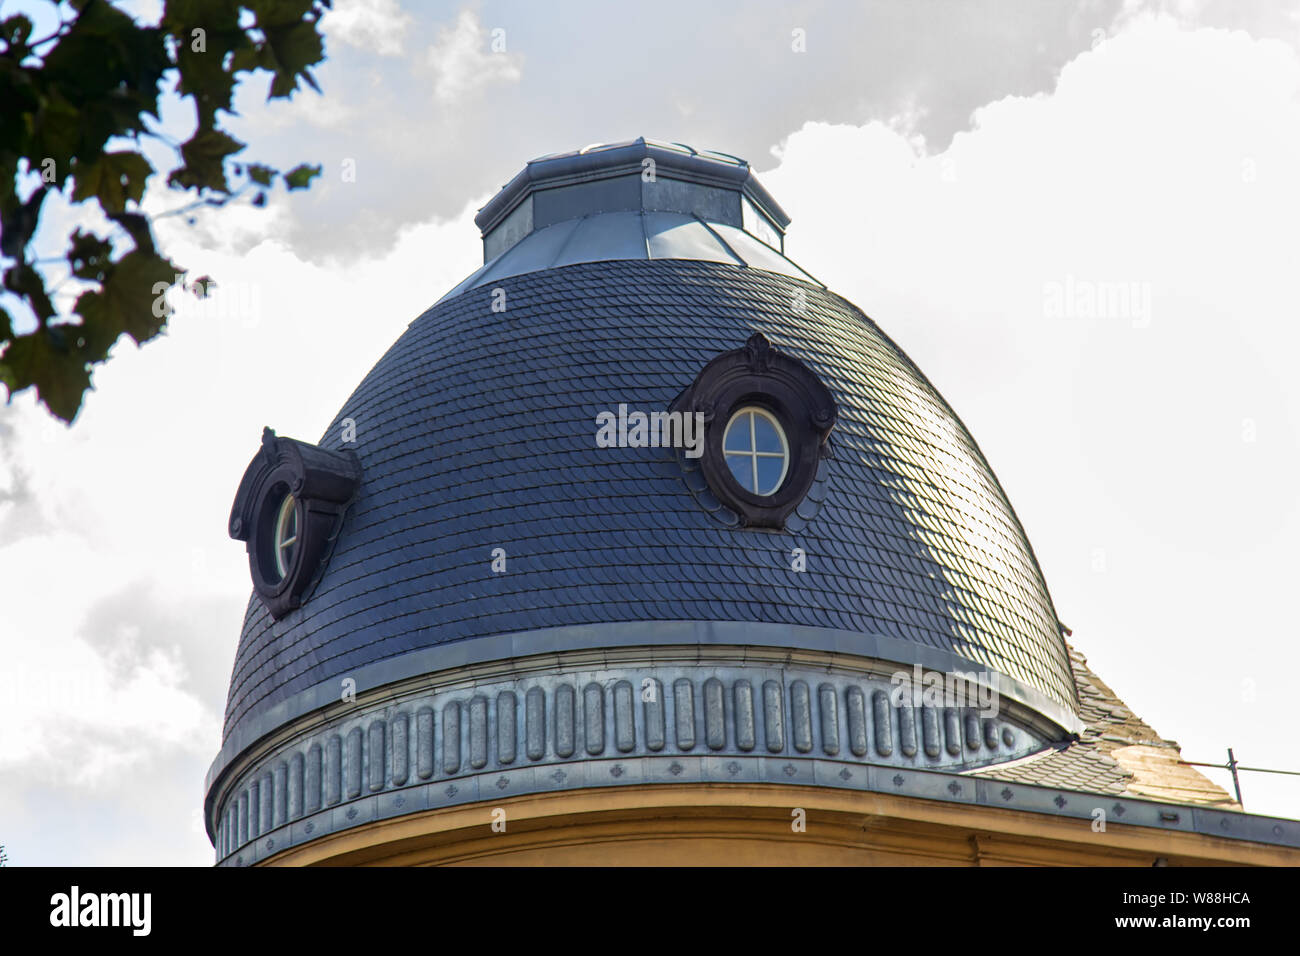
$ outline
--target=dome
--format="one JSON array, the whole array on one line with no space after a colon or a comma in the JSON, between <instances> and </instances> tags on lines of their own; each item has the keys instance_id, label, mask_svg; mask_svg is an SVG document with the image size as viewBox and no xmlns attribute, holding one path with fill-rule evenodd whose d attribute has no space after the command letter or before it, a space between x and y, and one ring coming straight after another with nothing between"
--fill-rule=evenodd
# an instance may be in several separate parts
<instances>
[{"instance_id":1,"label":"dome","mask_svg":"<svg viewBox=\"0 0 1300 956\"><path fill-rule=\"evenodd\" d=\"M277 618L257 596L250 602L231 679L222 751L209 776L209 809L221 857L239 847L239 799L258 830L259 780L268 823L309 812L301 796L333 772L341 790L386 792L406 779L442 779L454 745L456 774L501 771L564 757L564 713L578 724L568 760L596 758L592 734L611 734L609 752L656 752L653 719L631 696L647 686L662 688L668 722L699 719L701 752L749 754L766 713L769 753L836 753L875 763L906 760L969 768L1023 756L1077 730L1079 701L1061 628L1031 546L992 470L960 419L911 360L857 307L823 287L782 253L786 217L742 160L639 140L536 160L481 212L486 264L412 323L342 406L317 446L355 456L362 478L303 603ZM833 397L836 414L809 487L778 527L757 525L716 493L693 460L672 447L602 447L595 439L600 414L670 408L713 360L756 342L810 373ZM880 699L895 673L915 668L976 673L998 687L1005 706L995 722L954 708L887 711ZM339 707L349 683L357 695L401 688L364 721ZM338 731L283 747L287 726L334 720ZM770 685L785 709L782 735L773 736ZM542 722L536 758L530 714L535 703ZM377 742L383 766L361 755ZM419 695L457 695L423 707ZM714 748L714 704L723 743ZM828 679L845 666L858 676Z\"/></svg>"}]
</instances>

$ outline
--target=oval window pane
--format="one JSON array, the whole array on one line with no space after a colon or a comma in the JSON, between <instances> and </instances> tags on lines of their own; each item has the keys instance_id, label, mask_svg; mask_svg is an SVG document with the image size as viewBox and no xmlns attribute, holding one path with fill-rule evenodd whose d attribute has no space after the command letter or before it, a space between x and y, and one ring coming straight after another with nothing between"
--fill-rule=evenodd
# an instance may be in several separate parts
<instances>
[{"instance_id":1,"label":"oval window pane","mask_svg":"<svg viewBox=\"0 0 1300 956\"><path fill-rule=\"evenodd\" d=\"M783 429L773 414L761 407L749 406L736 411L729 421L723 436L724 454L730 472L741 488L755 495L769 496L777 492L785 479L790 461L789 449Z\"/></svg>"},{"instance_id":2,"label":"oval window pane","mask_svg":"<svg viewBox=\"0 0 1300 956\"><path fill-rule=\"evenodd\" d=\"M750 415L747 411L733 417L729 424L724 439L724 450L729 451L742 451L747 452L751 450Z\"/></svg>"},{"instance_id":3,"label":"oval window pane","mask_svg":"<svg viewBox=\"0 0 1300 956\"><path fill-rule=\"evenodd\" d=\"M754 480L753 475L752 456L747 453L744 454L726 454L727 463L734 477L741 486L747 490L753 491Z\"/></svg>"},{"instance_id":4,"label":"oval window pane","mask_svg":"<svg viewBox=\"0 0 1300 956\"><path fill-rule=\"evenodd\" d=\"M279 580L287 575L297 549L297 509L293 495L286 495L281 505L277 518L273 543L275 563Z\"/></svg>"},{"instance_id":5,"label":"oval window pane","mask_svg":"<svg viewBox=\"0 0 1300 956\"><path fill-rule=\"evenodd\" d=\"M757 460L758 474L758 489L756 493L762 495L769 495L777 491L784 476L785 466L785 460L781 457L767 457L759 456Z\"/></svg>"},{"instance_id":6,"label":"oval window pane","mask_svg":"<svg viewBox=\"0 0 1300 956\"><path fill-rule=\"evenodd\" d=\"M756 451L768 453L783 454L784 450L782 438L772 420L759 415L752 415L756 442Z\"/></svg>"}]
</instances>

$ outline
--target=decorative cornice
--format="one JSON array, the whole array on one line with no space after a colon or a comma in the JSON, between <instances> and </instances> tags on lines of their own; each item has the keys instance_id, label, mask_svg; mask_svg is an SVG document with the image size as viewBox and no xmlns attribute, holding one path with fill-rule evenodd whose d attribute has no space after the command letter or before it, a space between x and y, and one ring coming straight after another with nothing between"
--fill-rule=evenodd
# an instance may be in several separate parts
<instances>
[{"instance_id":1,"label":"decorative cornice","mask_svg":"<svg viewBox=\"0 0 1300 956\"><path fill-rule=\"evenodd\" d=\"M391 805L415 810L487 799L485 783L504 793L524 784L550 790L602 786L608 780L645 779L645 760L660 761L664 781L681 782L699 754L721 761L721 780L765 779L812 782L813 759L835 758L849 765L836 770L846 781L869 764L909 769L969 770L1024 756L1049 744L1031 726L1035 715L1009 701L983 714L973 707L894 704L890 676L855 669L776 660L664 660L652 653L617 662L595 662L577 653L549 659L549 669L523 674L441 674L434 685L349 704L327 720L307 719L277 744L243 761L209 797L209 825L222 860L273 832L312 818L312 829L269 837L282 848L328 826L332 832L367 820L353 804L367 795L397 793L418 787L421 797L392 797ZM777 762L759 774L748 758Z\"/></svg>"},{"instance_id":2,"label":"decorative cornice","mask_svg":"<svg viewBox=\"0 0 1300 956\"><path fill-rule=\"evenodd\" d=\"M207 774L205 784L210 812L213 791L243 755L279 737L301 718L339 707L340 678L354 679L358 698L405 680L431 687L455 670L483 665L515 669L528 660L544 660L543 655L585 653L603 661L638 648L654 648L656 653L718 654L733 651L743 659L775 655L779 659L816 658L845 667L878 668L882 673L919 666L934 672L981 672L986 666L956 653L885 635L773 623L670 621L640 621L546 628L431 646L352 669L337 678L323 682L257 714L243 717L224 741ZM1060 739L1083 730L1082 721L1034 688L1000 673L998 680L1000 698L1024 705L1025 712L1041 715L1034 731L1047 739Z\"/></svg>"}]
</instances>

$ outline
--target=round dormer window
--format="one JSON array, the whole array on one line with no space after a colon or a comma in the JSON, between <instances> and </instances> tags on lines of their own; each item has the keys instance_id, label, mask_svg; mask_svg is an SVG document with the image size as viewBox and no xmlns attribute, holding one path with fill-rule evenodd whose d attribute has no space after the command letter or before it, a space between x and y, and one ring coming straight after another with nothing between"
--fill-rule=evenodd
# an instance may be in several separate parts
<instances>
[{"instance_id":1,"label":"round dormer window","mask_svg":"<svg viewBox=\"0 0 1300 956\"><path fill-rule=\"evenodd\" d=\"M734 413L728 423L723 440L723 449L727 464L733 477L747 492L764 497L772 495L781 487L789 468L790 454L785 432L780 423L769 411L756 406L746 406Z\"/></svg>"},{"instance_id":2,"label":"round dormer window","mask_svg":"<svg viewBox=\"0 0 1300 956\"><path fill-rule=\"evenodd\" d=\"M833 396L812 370L798 360L775 349L760 332L753 333L743 347L714 356L670 406L670 411L698 416L704 432L701 453L680 459L685 470L699 470L710 495L698 499L712 513L720 502L733 518L723 523L780 530L817 482L827 480L821 462L831 454L828 441L838 414ZM692 478L686 484L698 498L700 491Z\"/></svg>"},{"instance_id":3,"label":"round dormer window","mask_svg":"<svg viewBox=\"0 0 1300 956\"><path fill-rule=\"evenodd\" d=\"M274 563L277 576L280 580L288 575L293 566L293 561L298 549L299 533L299 523L297 501L293 495L286 493L277 513L273 541Z\"/></svg>"},{"instance_id":4,"label":"round dormer window","mask_svg":"<svg viewBox=\"0 0 1300 956\"><path fill-rule=\"evenodd\" d=\"M362 475L359 459L352 450L335 451L277 435L269 427L263 431L262 447L247 467L234 500L228 525L230 536L246 543L254 588L272 617L278 620L302 605L322 574L327 559L340 532L346 512L360 486Z\"/></svg>"}]
</instances>

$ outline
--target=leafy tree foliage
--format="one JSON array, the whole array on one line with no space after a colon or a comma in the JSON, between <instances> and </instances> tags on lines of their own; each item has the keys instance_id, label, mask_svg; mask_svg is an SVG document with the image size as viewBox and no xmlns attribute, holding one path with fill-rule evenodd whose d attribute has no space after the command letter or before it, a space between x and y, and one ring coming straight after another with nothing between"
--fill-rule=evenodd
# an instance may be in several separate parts
<instances>
[{"instance_id":1,"label":"leafy tree foliage","mask_svg":"<svg viewBox=\"0 0 1300 956\"><path fill-rule=\"evenodd\" d=\"M318 23L330 0L166 0L158 25L143 25L107 0L75 0L55 5L62 22L50 35L34 39L32 20L20 13L0 21L0 258L4 292L24 303L36 320L36 328L18 335L12 314L0 306L0 381L10 395L31 387L54 415L70 423L79 411L94 366L102 362L123 333L140 345L163 330L169 313L161 296L184 272L157 248L151 219L139 207L147 184L156 172L143 149L147 142L161 143L178 158L165 183L187 198L181 212L200 206L220 206L249 191L258 206L277 177L290 189L307 188L321 167L303 164L283 173L269 165L234 161L246 146L221 128L222 114L231 114L235 88L255 73L270 73L270 98L289 98L303 83L320 92L309 69L325 57ZM62 258L38 260L33 250L43 204L56 192L73 204L96 203L113 227L107 236L74 229ZM189 140L177 144L159 128L159 99L170 90L193 105L198 124ZM70 312L57 310L48 276L72 277L81 290ZM205 295L206 283L202 279L190 290Z\"/></svg>"}]
</instances>

